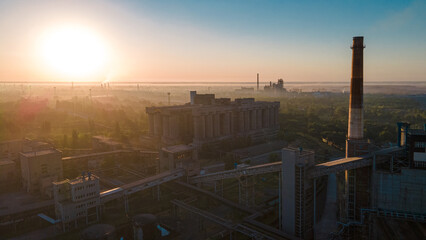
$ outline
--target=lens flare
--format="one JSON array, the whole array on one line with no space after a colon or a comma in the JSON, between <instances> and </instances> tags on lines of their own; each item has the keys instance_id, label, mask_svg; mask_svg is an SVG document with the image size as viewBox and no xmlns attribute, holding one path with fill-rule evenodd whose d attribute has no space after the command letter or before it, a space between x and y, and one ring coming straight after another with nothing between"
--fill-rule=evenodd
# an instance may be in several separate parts
<instances>
[{"instance_id":1,"label":"lens flare","mask_svg":"<svg viewBox=\"0 0 426 240\"><path fill-rule=\"evenodd\" d=\"M41 43L41 55L49 70L70 77L88 77L101 72L106 66L107 60L107 49L102 39L89 29L77 26L66 26L48 31L43 35Z\"/></svg>"}]
</instances>

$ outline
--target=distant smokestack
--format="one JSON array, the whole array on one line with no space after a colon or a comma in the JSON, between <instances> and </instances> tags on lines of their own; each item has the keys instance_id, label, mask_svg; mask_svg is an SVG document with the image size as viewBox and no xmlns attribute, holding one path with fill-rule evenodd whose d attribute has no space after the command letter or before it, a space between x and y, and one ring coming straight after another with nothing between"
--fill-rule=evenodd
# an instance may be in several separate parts
<instances>
[{"instance_id":1,"label":"distant smokestack","mask_svg":"<svg viewBox=\"0 0 426 240\"><path fill-rule=\"evenodd\" d=\"M352 54L352 70L351 83L350 96L349 111L348 134L348 139L363 139L363 50L365 47L363 41L364 37L360 36L355 36L357 37L353 37Z\"/></svg>"},{"instance_id":2,"label":"distant smokestack","mask_svg":"<svg viewBox=\"0 0 426 240\"><path fill-rule=\"evenodd\" d=\"M259 91L259 73L257 73L257 91Z\"/></svg>"}]
</instances>

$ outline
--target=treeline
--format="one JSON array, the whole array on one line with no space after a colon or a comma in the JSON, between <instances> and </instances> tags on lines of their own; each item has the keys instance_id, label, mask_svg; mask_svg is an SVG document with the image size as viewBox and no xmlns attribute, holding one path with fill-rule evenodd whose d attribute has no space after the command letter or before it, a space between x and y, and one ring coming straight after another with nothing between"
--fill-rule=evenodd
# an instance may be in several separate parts
<instances>
[{"instance_id":1,"label":"treeline","mask_svg":"<svg viewBox=\"0 0 426 240\"><path fill-rule=\"evenodd\" d=\"M21 99L15 102L4 103L0 105L0 141L22 138L27 137L27 138L44 140L55 144L55 146L66 148L82 148L91 147L91 137L97 135L104 135L125 142L137 141L141 135L148 131L148 117L145 111L145 106L152 106L149 101L138 100L130 101L129 100L123 101L112 97L111 101L104 103L85 97L75 98L68 100L58 100L53 104L47 104L47 99Z\"/></svg>"},{"instance_id":2,"label":"treeline","mask_svg":"<svg viewBox=\"0 0 426 240\"><path fill-rule=\"evenodd\" d=\"M319 97L312 94L304 94L294 98L286 97L278 99L281 103L280 116L281 138L290 142L302 137L313 137L319 141L326 142L336 148L344 149L347 134L349 97L347 94L330 94L325 97ZM377 145L384 145L396 142L397 134L396 123L402 121L411 122L413 127L422 127L426 120L425 101L425 97L415 97L392 95L372 95L368 94L364 96L364 134L366 138Z\"/></svg>"}]
</instances>

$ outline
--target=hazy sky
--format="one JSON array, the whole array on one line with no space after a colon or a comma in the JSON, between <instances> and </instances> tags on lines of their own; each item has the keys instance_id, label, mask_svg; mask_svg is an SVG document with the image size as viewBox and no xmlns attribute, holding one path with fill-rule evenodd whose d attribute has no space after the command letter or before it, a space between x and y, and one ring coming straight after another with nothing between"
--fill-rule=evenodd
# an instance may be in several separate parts
<instances>
[{"instance_id":1,"label":"hazy sky","mask_svg":"<svg viewBox=\"0 0 426 240\"><path fill-rule=\"evenodd\" d=\"M356 1L274 1L260 0L170 1L87 1L38 1L0 0L0 81L105 81L254 81L258 71L263 82L282 78L286 81L350 81L351 47L352 36L365 35L365 67L364 77L366 81L426 81L426 1ZM58 72L41 57L40 42L46 32L55 32L68 25L79 26L92 34L105 51L103 65L91 74L77 77ZM83 52L69 50L81 61L77 68L91 61ZM56 52L53 59L59 58L57 63L62 63L66 54ZM53 47L50 52L58 51Z\"/></svg>"}]
</instances>

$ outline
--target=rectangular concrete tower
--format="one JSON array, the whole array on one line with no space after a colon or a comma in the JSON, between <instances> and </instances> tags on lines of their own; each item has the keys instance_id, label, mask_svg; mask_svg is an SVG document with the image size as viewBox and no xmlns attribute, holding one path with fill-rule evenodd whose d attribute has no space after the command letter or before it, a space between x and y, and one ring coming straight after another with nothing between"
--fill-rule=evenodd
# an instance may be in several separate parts
<instances>
[{"instance_id":1,"label":"rectangular concrete tower","mask_svg":"<svg viewBox=\"0 0 426 240\"><path fill-rule=\"evenodd\" d=\"M364 45L363 41L364 37L360 36L353 37L352 54L352 71L351 82L350 97L349 110L348 133L348 140L359 140L363 139L363 53Z\"/></svg>"}]
</instances>

